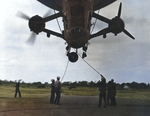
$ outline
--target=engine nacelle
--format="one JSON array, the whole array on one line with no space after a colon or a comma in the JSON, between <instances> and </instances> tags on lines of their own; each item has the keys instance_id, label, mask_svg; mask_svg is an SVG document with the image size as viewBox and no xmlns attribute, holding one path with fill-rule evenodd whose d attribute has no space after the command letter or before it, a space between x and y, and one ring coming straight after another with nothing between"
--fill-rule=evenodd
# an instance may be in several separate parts
<instances>
[{"instance_id":1,"label":"engine nacelle","mask_svg":"<svg viewBox=\"0 0 150 116\"><path fill-rule=\"evenodd\" d=\"M109 25L109 29L110 28L112 33L117 34L123 31L125 26L123 20L120 18L116 16L116 17L112 19Z\"/></svg>"},{"instance_id":2,"label":"engine nacelle","mask_svg":"<svg viewBox=\"0 0 150 116\"><path fill-rule=\"evenodd\" d=\"M37 15L35 17L34 15L31 19L30 17L29 23L30 24L28 24L31 31L33 31L33 32L38 34L38 33L42 32L45 28L45 21L44 23L43 18Z\"/></svg>"}]
</instances>

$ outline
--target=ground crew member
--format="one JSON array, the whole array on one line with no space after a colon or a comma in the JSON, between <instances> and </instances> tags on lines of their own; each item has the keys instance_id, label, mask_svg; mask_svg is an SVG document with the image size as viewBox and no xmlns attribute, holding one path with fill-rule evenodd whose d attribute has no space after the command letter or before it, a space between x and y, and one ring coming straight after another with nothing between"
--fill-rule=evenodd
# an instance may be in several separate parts
<instances>
[{"instance_id":1,"label":"ground crew member","mask_svg":"<svg viewBox=\"0 0 150 116\"><path fill-rule=\"evenodd\" d=\"M55 93L55 85L54 87L55 80L53 79L50 81L52 82L51 87L51 92L50 103L53 104L54 103Z\"/></svg>"},{"instance_id":2,"label":"ground crew member","mask_svg":"<svg viewBox=\"0 0 150 116\"><path fill-rule=\"evenodd\" d=\"M116 84L115 84L113 79L111 79L111 106L115 106L116 105L116 101L115 97L116 93Z\"/></svg>"},{"instance_id":3,"label":"ground crew member","mask_svg":"<svg viewBox=\"0 0 150 116\"><path fill-rule=\"evenodd\" d=\"M60 100L61 88L61 82L59 81L60 79L59 75L57 78L57 81L55 81L55 85L54 83L56 96L54 103L57 105L59 105Z\"/></svg>"},{"instance_id":4,"label":"ground crew member","mask_svg":"<svg viewBox=\"0 0 150 116\"><path fill-rule=\"evenodd\" d=\"M107 105L110 105L111 97L111 89L112 89L111 85L111 81L108 82L107 95Z\"/></svg>"},{"instance_id":5,"label":"ground crew member","mask_svg":"<svg viewBox=\"0 0 150 116\"><path fill-rule=\"evenodd\" d=\"M101 81L99 83L99 92L100 90L99 98L99 102L98 107L101 107L101 102L103 97L104 101L104 107L106 107L106 80L104 76L102 74L101 77Z\"/></svg>"},{"instance_id":6,"label":"ground crew member","mask_svg":"<svg viewBox=\"0 0 150 116\"><path fill-rule=\"evenodd\" d=\"M15 99L17 97L17 93L19 93L19 97L21 98L21 94L19 89L20 83L21 80L19 80L15 87L16 87L15 94Z\"/></svg>"}]
</instances>

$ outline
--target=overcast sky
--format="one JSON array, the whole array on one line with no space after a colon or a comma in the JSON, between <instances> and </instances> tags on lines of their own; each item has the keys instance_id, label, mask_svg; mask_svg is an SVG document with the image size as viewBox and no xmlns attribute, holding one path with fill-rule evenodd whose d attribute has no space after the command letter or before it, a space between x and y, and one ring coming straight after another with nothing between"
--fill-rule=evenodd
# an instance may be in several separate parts
<instances>
[{"instance_id":1,"label":"overcast sky","mask_svg":"<svg viewBox=\"0 0 150 116\"><path fill-rule=\"evenodd\" d=\"M103 40L102 36L93 39L89 41L90 43L87 53L88 57L84 58L88 63L95 68L94 70L85 63L81 58L75 63L69 63L67 71L62 81L96 81L100 80L100 76L99 73L103 75L106 77L107 82L112 78L118 83L129 82L133 82L133 81L141 83L141 82L150 83L150 25L150 14L149 16L150 0L122 0L122 11L121 18L124 19L126 26L125 28L135 37L135 41L131 39L123 33L118 34L118 37L111 33L107 34L107 38ZM0 12L1 16L0 21L0 77L1 80L16 80L21 79L26 82L36 82L41 81L42 83L49 82L52 78L56 79L57 76L63 77L64 73L68 60L65 54L66 53L65 48L65 41L60 38L53 36L47 38L45 33L40 33L37 37L37 39L34 46L27 45L25 42L29 37L31 33L28 27L28 22L15 16L18 10L23 12L31 17L37 14L43 16L50 9L35 0L14 0L12 1L4 1L0 6ZM104 8L100 11L100 14L110 19L117 15L118 10L120 2L121 1L117 1L109 6ZM57 25L56 20L47 23L47 28L60 32L60 31ZM95 32L106 27L108 25L98 20L94 32ZM82 54L82 50L79 50L79 54ZM61 19L60 24L62 25ZM94 19L92 22L96 21ZM99 72L98 74L95 70ZM53 10L50 11L53 13Z\"/></svg>"}]
</instances>

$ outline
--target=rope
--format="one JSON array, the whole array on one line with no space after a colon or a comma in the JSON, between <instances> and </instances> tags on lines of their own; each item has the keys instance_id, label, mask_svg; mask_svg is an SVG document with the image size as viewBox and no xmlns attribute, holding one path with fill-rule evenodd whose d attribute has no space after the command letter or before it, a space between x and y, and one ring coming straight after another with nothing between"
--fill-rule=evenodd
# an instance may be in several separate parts
<instances>
[{"instance_id":1,"label":"rope","mask_svg":"<svg viewBox=\"0 0 150 116\"><path fill-rule=\"evenodd\" d=\"M39 98L34 98L37 99L43 99L49 97L51 95L49 95ZM15 91L12 92L3 94L0 94L1 95L7 95L13 93L15 93ZM31 98L30 98L26 97L28 98L24 97L27 99L33 99ZM6 96L6 98L7 98L7 97Z\"/></svg>"},{"instance_id":2,"label":"rope","mask_svg":"<svg viewBox=\"0 0 150 116\"><path fill-rule=\"evenodd\" d=\"M8 93L0 94L1 95L5 95L10 94L15 92L15 90L13 91Z\"/></svg>"},{"instance_id":3,"label":"rope","mask_svg":"<svg viewBox=\"0 0 150 116\"><path fill-rule=\"evenodd\" d=\"M83 61L84 61L96 72L101 76L101 73L99 72L92 66L84 59L82 57Z\"/></svg>"},{"instance_id":4,"label":"rope","mask_svg":"<svg viewBox=\"0 0 150 116\"><path fill-rule=\"evenodd\" d=\"M78 54L82 59L85 63L86 63L96 72L101 76L102 74L99 72L91 65L84 59L82 58L80 54Z\"/></svg>"},{"instance_id":5,"label":"rope","mask_svg":"<svg viewBox=\"0 0 150 116\"><path fill-rule=\"evenodd\" d=\"M82 59L82 60L88 64L91 68L101 76L102 74L99 72L92 66L84 59L78 54ZM96 18L95 21L93 28L91 29L91 33L92 33L95 27L97 20ZM98 15L100 11L101 10L98 10Z\"/></svg>"},{"instance_id":6,"label":"rope","mask_svg":"<svg viewBox=\"0 0 150 116\"><path fill-rule=\"evenodd\" d=\"M66 73L68 67L69 61L70 60L68 60L64 73L61 80L61 83ZM57 18L56 19L57 23L60 30L62 33L61 27ZM56 15L55 9L54 12Z\"/></svg>"},{"instance_id":7,"label":"rope","mask_svg":"<svg viewBox=\"0 0 150 116\"><path fill-rule=\"evenodd\" d=\"M84 59L78 54L83 60L85 62L95 71L101 76L101 73L100 73L93 67ZM61 81L61 83L65 75L69 64L69 60L68 60L64 73L62 77ZM61 27L57 18L56 19L57 23L61 32L62 32ZM96 19L93 27L91 31L91 33L92 33L95 27L97 20L98 19ZM101 10L98 10L98 15L100 11ZM56 15L55 9L54 12Z\"/></svg>"},{"instance_id":8,"label":"rope","mask_svg":"<svg viewBox=\"0 0 150 116\"><path fill-rule=\"evenodd\" d=\"M98 19L95 19L95 23L92 25L94 25L91 31L91 33L92 33L95 27L97 20ZM100 11L101 10L98 10L98 15Z\"/></svg>"},{"instance_id":9,"label":"rope","mask_svg":"<svg viewBox=\"0 0 150 116\"><path fill-rule=\"evenodd\" d=\"M69 60L68 60L64 73L62 77L61 81L61 83L65 75L69 64Z\"/></svg>"},{"instance_id":10,"label":"rope","mask_svg":"<svg viewBox=\"0 0 150 116\"><path fill-rule=\"evenodd\" d=\"M101 76L103 75L98 71L91 65L84 59L82 58L80 54L78 54L82 59L85 63L86 63L96 72ZM67 71L69 63L69 60L68 60L64 73L62 78L61 81L61 83Z\"/></svg>"},{"instance_id":11,"label":"rope","mask_svg":"<svg viewBox=\"0 0 150 116\"><path fill-rule=\"evenodd\" d=\"M62 32L61 27L57 18L56 19L56 20L60 30L60 32ZM56 15L55 9L54 12Z\"/></svg>"}]
</instances>

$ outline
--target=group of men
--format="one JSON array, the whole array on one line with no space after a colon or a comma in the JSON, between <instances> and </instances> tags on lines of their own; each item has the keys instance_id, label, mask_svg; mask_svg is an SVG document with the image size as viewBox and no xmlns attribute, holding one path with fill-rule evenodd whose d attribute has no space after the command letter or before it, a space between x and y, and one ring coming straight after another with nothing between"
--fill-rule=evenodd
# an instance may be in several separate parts
<instances>
[{"instance_id":1,"label":"group of men","mask_svg":"<svg viewBox=\"0 0 150 116\"><path fill-rule=\"evenodd\" d=\"M106 80L104 76L102 74L101 77L101 81L98 82L99 92L100 90L99 98L99 102L98 107L101 107L102 98L104 101L104 107L106 107L106 103L107 101L107 105L115 106L116 105L116 101L115 97L116 93L116 84L115 84L113 79L110 79L112 80L108 82L107 95L106 92ZM110 102L111 100L111 104Z\"/></svg>"},{"instance_id":2,"label":"group of men","mask_svg":"<svg viewBox=\"0 0 150 116\"><path fill-rule=\"evenodd\" d=\"M61 90L61 84L60 80L59 82L60 78L61 77L57 76L57 80L55 81L54 79L50 80L52 81L51 88L51 92L50 103L53 104L59 105ZM20 81L21 81L20 79L16 85L15 96L14 95L15 99L17 97L17 93L19 93L19 97L21 98L21 93L19 89ZM56 93L56 98L55 96Z\"/></svg>"},{"instance_id":3,"label":"group of men","mask_svg":"<svg viewBox=\"0 0 150 116\"><path fill-rule=\"evenodd\" d=\"M98 107L101 107L102 98L104 101L104 107L106 107L106 103L107 101L107 105L115 106L116 105L116 101L115 97L116 93L116 84L115 84L113 79L110 79L112 80L108 82L107 89L107 95L106 92L106 80L104 76L102 74L101 77L101 81L98 82L99 92L100 90L99 98L99 102ZM51 86L51 90L50 103L53 104L59 105L61 94L61 85L60 78L61 77L57 76L57 80L56 81L53 79L51 80L52 82ZM19 89L20 79L16 85L16 87L15 98L17 95L17 93L19 93L19 97L21 97L21 94ZM55 96L56 94L56 98Z\"/></svg>"},{"instance_id":4,"label":"group of men","mask_svg":"<svg viewBox=\"0 0 150 116\"><path fill-rule=\"evenodd\" d=\"M55 81L54 79L50 80L52 81L51 88L51 92L50 103L53 104L59 105L60 100L61 88L61 84L60 80L59 82L60 78L61 77L57 76L57 80ZM56 93L56 98L55 96Z\"/></svg>"}]
</instances>

